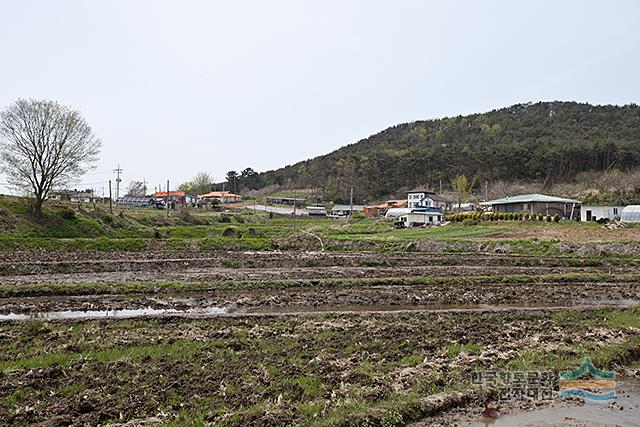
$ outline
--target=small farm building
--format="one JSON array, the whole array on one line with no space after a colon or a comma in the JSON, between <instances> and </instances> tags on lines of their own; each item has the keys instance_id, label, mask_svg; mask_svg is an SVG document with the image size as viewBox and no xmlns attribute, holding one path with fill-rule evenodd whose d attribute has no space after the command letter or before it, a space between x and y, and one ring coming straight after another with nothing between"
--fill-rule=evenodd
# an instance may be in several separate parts
<instances>
[{"instance_id":1,"label":"small farm building","mask_svg":"<svg viewBox=\"0 0 640 427\"><path fill-rule=\"evenodd\" d=\"M565 219L578 219L580 216L580 210L581 202L577 200L558 197L541 194L529 194L509 197L479 203L486 208L490 208L492 212L499 213L522 213L550 215L552 216L556 214Z\"/></svg>"},{"instance_id":2,"label":"small farm building","mask_svg":"<svg viewBox=\"0 0 640 427\"><path fill-rule=\"evenodd\" d=\"M424 211L415 210L407 214L400 216L399 221L403 223L405 227L413 227L425 225L435 225L440 224L442 217L442 212L434 210Z\"/></svg>"},{"instance_id":3,"label":"small farm building","mask_svg":"<svg viewBox=\"0 0 640 427\"><path fill-rule=\"evenodd\" d=\"M229 203L238 202L242 200L242 196L237 194L232 193L227 191L213 191L208 193L204 194L198 196L198 199L205 201L211 201L215 200L221 203Z\"/></svg>"},{"instance_id":4,"label":"small farm building","mask_svg":"<svg viewBox=\"0 0 640 427\"><path fill-rule=\"evenodd\" d=\"M306 210L309 216L326 216L327 214L325 207L321 206L308 206L307 205Z\"/></svg>"},{"instance_id":5,"label":"small farm building","mask_svg":"<svg viewBox=\"0 0 640 427\"><path fill-rule=\"evenodd\" d=\"M624 207L622 206L615 206L593 205L581 205L581 221L596 221L604 219L610 220L619 219L621 216L622 211Z\"/></svg>"}]
</instances>

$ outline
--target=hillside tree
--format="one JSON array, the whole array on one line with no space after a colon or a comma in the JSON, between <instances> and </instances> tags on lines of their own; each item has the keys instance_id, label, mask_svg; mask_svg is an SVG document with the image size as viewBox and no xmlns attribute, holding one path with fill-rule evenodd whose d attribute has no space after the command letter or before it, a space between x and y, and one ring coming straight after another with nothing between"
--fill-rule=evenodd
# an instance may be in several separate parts
<instances>
[{"instance_id":1,"label":"hillside tree","mask_svg":"<svg viewBox=\"0 0 640 427\"><path fill-rule=\"evenodd\" d=\"M250 189L255 189L259 188L260 184L260 178L258 173L249 167L244 169L241 173L240 177L240 181L243 187Z\"/></svg>"},{"instance_id":2,"label":"hillside tree","mask_svg":"<svg viewBox=\"0 0 640 427\"><path fill-rule=\"evenodd\" d=\"M236 171L232 170L233 171L228 171L226 174L226 178L228 189L227 191L234 192L234 193L237 191L238 187L238 181L240 178L240 176Z\"/></svg>"},{"instance_id":3,"label":"hillside tree","mask_svg":"<svg viewBox=\"0 0 640 427\"><path fill-rule=\"evenodd\" d=\"M46 100L20 99L0 113L0 171L6 174L9 184L27 191L34 196L33 213L37 216L41 216L43 203L53 188L63 186L83 175L94 166L100 152L101 142L80 112L56 102Z\"/></svg>"},{"instance_id":4,"label":"hillside tree","mask_svg":"<svg viewBox=\"0 0 640 427\"><path fill-rule=\"evenodd\" d=\"M468 202L471 195L473 186L475 183L475 179L470 182L464 174L460 174L453 180L451 185L457 196L458 208L463 203Z\"/></svg>"}]
</instances>

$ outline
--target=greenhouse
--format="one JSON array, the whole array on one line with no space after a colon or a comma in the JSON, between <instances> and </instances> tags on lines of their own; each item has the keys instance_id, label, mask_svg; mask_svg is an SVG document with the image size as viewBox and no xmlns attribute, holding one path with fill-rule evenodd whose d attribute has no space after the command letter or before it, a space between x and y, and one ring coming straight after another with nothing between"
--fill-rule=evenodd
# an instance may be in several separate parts
<instances>
[{"instance_id":1,"label":"greenhouse","mask_svg":"<svg viewBox=\"0 0 640 427\"><path fill-rule=\"evenodd\" d=\"M622 211L621 216L621 220L625 222L640 222L640 205L630 205L625 207Z\"/></svg>"}]
</instances>

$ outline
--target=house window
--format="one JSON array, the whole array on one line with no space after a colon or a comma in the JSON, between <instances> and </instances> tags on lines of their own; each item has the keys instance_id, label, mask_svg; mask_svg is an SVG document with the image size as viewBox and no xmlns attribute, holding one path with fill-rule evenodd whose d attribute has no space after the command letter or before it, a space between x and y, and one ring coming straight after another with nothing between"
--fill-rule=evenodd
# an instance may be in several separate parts
<instances>
[{"instance_id":1,"label":"house window","mask_svg":"<svg viewBox=\"0 0 640 427\"><path fill-rule=\"evenodd\" d=\"M616 207L613 208L613 213L614 215L618 215L618 208Z\"/></svg>"},{"instance_id":2,"label":"house window","mask_svg":"<svg viewBox=\"0 0 640 427\"><path fill-rule=\"evenodd\" d=\"M524 211L528 211L529 209L529 205L525 203L526 204L523 204L522 210Z\"/></svg>"}]
</instances>

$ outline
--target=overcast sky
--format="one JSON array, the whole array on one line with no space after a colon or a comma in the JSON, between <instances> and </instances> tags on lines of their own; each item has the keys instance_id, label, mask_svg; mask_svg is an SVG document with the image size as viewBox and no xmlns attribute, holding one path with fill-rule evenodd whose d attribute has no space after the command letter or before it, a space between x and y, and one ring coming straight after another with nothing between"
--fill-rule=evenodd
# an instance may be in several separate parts
<instances>
[{"instance_id":1,"label":"overcast sky","mask_svg":"<svg viewBox=\"0 0 640 427\"><path fill-rule=\"evenodd\" d=\"M99 193L119 162L124 171L124 183L145 178L152 188L168 179L176 185L205 170L221 181L227 171L251 167L262 172L328 152L401 122L486 111L521 102L545 100L571 100L601 104L640 103L640 1L485 1L264 0L248 1L123 0L95 1L3 0L0 16L1 59L0 64L0 106L5 107L19 98L51 99L80 110L104 142L98 169L79 180L77 187L95 187Z\"/></svg>"}]
</instances>

